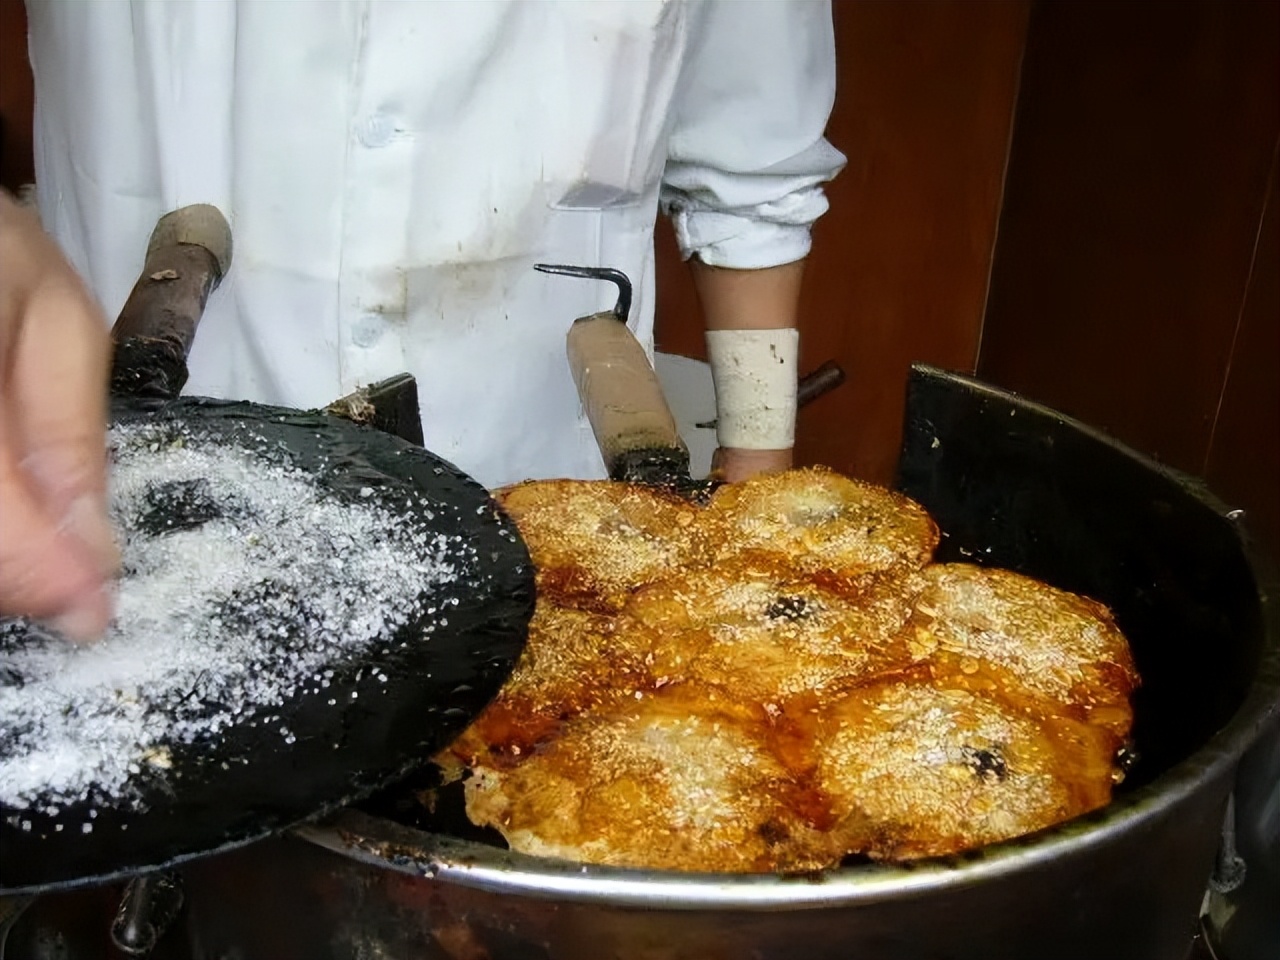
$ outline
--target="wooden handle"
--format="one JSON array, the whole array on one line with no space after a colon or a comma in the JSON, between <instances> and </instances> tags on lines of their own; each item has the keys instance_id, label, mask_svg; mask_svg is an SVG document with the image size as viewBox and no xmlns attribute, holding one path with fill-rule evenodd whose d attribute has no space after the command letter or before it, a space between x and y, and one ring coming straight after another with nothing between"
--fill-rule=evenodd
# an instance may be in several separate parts
<instances>
[{"instance_id":1,"label":"wooden handle","mask_svg":"<svg viewBox=\"0 0 1280 960\"><path fill-rule=\"evenodd\" d=\"M230 268L232 253L231 231L223 215L213 205L188 206L167 214L158 221L149 241L144 268L111 331L115 345L110 389L113 395L166 400L178 396L187 380L186 359L209 296Z\"/></svg>"},{"instance_id":2,"label":"wooden handle","mask_svg":"<svg viewBox=\"0 0 1280 960\"><path fill-rule=\"evenodd\" d=\"M162 217L151 235L143 270L112 329L113 339L118 343L130 338L169 339L180 343L184 357L189 350L209 295L219 284L231 266L232 244L230 228L222 214L213 205L201 204L181 208Z\"/></svg>"},{"instance_id":3,"label":"wooden handle","mask_svg":"<svg viewBox=\"0 0 1280 960\"><path fill-rule=\"evenodd\" d=\"M575 383L610 475L626 455L638 451L675 453L687 460L688 454L655 372L642 346L625 324L612 313L601 313L574 321L568 334L567 353Z\"/></svg>"}]
</instances>

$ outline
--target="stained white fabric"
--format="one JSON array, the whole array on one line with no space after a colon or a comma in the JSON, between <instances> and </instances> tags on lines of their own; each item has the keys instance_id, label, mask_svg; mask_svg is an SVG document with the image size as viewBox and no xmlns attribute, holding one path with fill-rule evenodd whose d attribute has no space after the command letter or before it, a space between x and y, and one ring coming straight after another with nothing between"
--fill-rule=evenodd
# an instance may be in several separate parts
<instances>
[{"instance_id":1,"label":"stained white fabric","mask_svg":"<svg viewBox=\"0 0 1280 960\"><path fill-rule=\"evenodd\" d=\"M563 338L572 319L612 303L608 285L535 273L538 260L618 267L637 284L631 325L648 344L654 308L652 230L660 202L673 216L683 250L718 266L756 268L803 258L812 222L827 208L821 187L844 161L822 137L835 89L830 4L808 0L391 2L378 0L27 0L35 84L38 200L46 224L113 317L137 277L150 231L162 213L189 203L212 202L229 216L235 239L235 262L225 284L214 294L192 352L188 392L310 408L403 370L417 376L427 446L491 486L527 477L601 475L600 459L567 369Z\"/></svg>"},{"instance_id":2,"label":"stained white fabric","mask_svg":"<svg viewBox=\"0 0 1280 960\"><path fill-rule=\"evenodd\" d=\"M769 329L707 330L705 339L718 410L717 437L720 446L733 449L772 450L790 449L793 445L797 402L798 332L795 328Z\"/></svg>"}]
</instances>

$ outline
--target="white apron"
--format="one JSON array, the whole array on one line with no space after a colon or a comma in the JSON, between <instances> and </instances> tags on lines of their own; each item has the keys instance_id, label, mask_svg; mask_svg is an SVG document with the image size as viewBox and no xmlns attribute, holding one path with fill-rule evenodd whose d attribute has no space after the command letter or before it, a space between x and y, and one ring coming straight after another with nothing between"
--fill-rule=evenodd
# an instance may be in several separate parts
<instances>
[{"instance_id":1,"label":"white apron","mask_svg":"<svg viewBox=\"0 0 1280 960\"><path fill-rule=\"evenodd\" d=\"M199 0L195 2L28 0L36 88L37 195L42 218L113 317L137 276L150 230L164 212L196 201L216 204L231 220L235 244L233 270L212 298L190 358L190 393L312 408L402 370L417 376L426 446L492 486L528 477L599 476L603 469L564 359L568 323L613 302L609 285L535 273L539 261L618 267L636 282L632 327L648 343L654 317L652 231L661 196L673 213L683 250L722 266L765 267L805 256L810 223L826 209L821 189L844 159L821 138L835 87L830 12L826 2L407 2L324 0Z\"/></svg>"}]
</instances>

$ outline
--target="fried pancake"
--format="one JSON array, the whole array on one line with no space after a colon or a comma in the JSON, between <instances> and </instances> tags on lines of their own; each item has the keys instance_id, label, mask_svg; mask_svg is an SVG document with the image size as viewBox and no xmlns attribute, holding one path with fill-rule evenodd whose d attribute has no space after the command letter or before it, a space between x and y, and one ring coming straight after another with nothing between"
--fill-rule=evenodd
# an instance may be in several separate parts
<instances>
[{"instance_id":1,"label":"fried pancake","mask_svg":"<svg viewBox=\"0 0 1280 960\"><path fill-rule=\"evenodd\" d=\"M467 814L474 823L499 829L515 851L591 863L663 869L744 872L815 869L839 858L832 833L805 821L802 793L808 788L790 777L759 736L766 719L762 711L734 702L715 687L674 684L628 703L624 709L578 717L554 741L509 772L481 766L466 783Z\"/></svg>"},{"instance_id":2,"label":"fried pancake","mask_svg":"<svg viewBox=\"0 0 1280 960\"><path fill-rule=\"evenodd\" d=\"M1009 571L962 564L938 564L923 570L924 587L917 598L908 628L917 647L936 647L932 660L936 684L976 690L990 690L1037 713L1058 712L1102 726L1120 740L1127 735L1133 719L1128 697L1139 682L1126 640L1103 605Z\"/></svg>"},{"instance_id":3,"label":"fried pancake","mask_svg":"<svg viewBox=\"0 0 1280 960\"><path fill-rule=\"evenodd\" d=\"M607 612L619 609L633 590L667 576L674 569L705 560L705 541L694 523L700 509L680 498L641 485L607 481L526 481L498 492L495 496L515 522L529 550L537 572L539 594L562 605Z\"/></svg>"},{"instance_id":4,"label":"fried pancake","mask_svg":"<svg viewBox=\"0 0 1280 960\"><path fill-rule=\"evenodd\" d=\"M919 506L895 494L815 468L721 488L704 510L638 486L560 481L520 485L501 494L539 565L539 599L526 654L496 701L438 761L458 775L467 767L466 810L474 824L498 828L516 851L594 863L699 871L798 871L834 866L848 853L897 860L952 853L1047 827L1107 803L1133 718L1128 697L1139 681L1125 639L1103 606L1013 573L961 564L927 565L939 532Z\"/></svg>"},{"instance_id":5,"label":"fried pancake","mask_svg":"<svg viewBox=\"0 0 1280 960\"><path fill-rule=\"evenodd\" d=\"M622 625L610 617L562 607L539 600L530 627L526 646L512 673L498 695L446 752L465 765L482 762L508 767L556 735L561 725L584 711L603 711L637 691L654 687L647 661L655 643L640 625ZM443 755L437 762L449 766L451 761Z\"/></svg>"},{"instance_id":6,"label":"fried pancake","mask_svg":"<svg viewBox=\"0 0 1280 960\"><path fill-rule=\"evenodd\" d=\"M1099 728L1059 718L1045 722L1029 716L995 697L964 690L941 690L924 683L899 681L858 688L826 715L828 732L818 743L819 786L832 798L834 815L841 819L845 847L878 858L904 859L945 854L1025 834L1096 808L1109 801L1113 754L1111 738Z\"/></svg>"},{"instance_id":7,"label":"fried pancake","mask_svg":"<svg viewBox=\"0 0 1280 960\"><path fill-rule=\"evenodd\" d=\"M664 638L651 663L655 677L675 681L692 680L724 687L737 697L774 707L797 693L821 691L830 684L862 680L907 667L920 657L911 647L914 635L902 629L911 610L913 589L908 578L866 578L856 599L760 562L737 561L694 572L643 589L633 596L624 611L652 634Z\"/></svg>"},{"instance_id":8,"label":"fried pancake","mask_svg":"<svg viewBox=\"0 0 1280 960\"><path fill-rule=\"evenodd\" d=\"M721 487L713 496L699 523L719 545L718 559L744 555L759 555L809 575L839 579L899 567L918 569L928 562L940 536L937 527L924 509L900 494L878 486L854 480L820 466L781 473Z\"/></svg>"}]
</instances>

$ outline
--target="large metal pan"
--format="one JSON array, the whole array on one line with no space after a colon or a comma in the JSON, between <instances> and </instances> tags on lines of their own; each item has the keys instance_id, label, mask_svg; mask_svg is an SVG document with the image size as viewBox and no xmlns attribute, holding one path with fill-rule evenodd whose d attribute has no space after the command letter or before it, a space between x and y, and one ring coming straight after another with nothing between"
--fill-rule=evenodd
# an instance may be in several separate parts
<instances>
[{"instance_id":1,"label":"large metal pan","mask_svg":"<svg viewBox=\"0 0 1280 960\"><path fill-rule=\"evenodd\" d=\"M855 955L890 960L1183 960L1192 941L1237 761L1277 712L1280 695L1280 581L1253 548L1238 516L1195 483L1042 406L967 378L918 367L911 377L898 485L929 508L946 532L941 555L1006 566L1098 598L1111 606L1130 639L1145 682L1136 705L1139 761L1110 806L1076 821L966 855L902 867L864 863L805 877L693 875L596 867L511 854L496 844L451 835L444 822L430 830L351 810L299 831L306 841L280 840L194 865L187 875L192 897L187 936L198 956L322 960L377 956L499 960L729 960L841 960Z\"/></svg>"},{"instance_id":2,"label":"large metal pan","mask_svg":"<svg viewBox=\"0 0 1280 960\"><path fill-rule=\"evenodd\" d=\"M162 218L152 237L142 274L115 326L112 419L116 424L143 421L192 425L206 436L254 450L264 446L313 476L330 497L356 503L371 495L397 505L416 526L455 538L467 548L455 560L466 569L462 578L418 598L415 615L404 626L381 638L356 661L338 664L327 688L297 695L272 712L278 723L241 722L210 743L170 744L171 770L159 781L143 785L141 806L79 803L50 814L39 809L0 809L0 897L99 883L249 842L350 802L405 773L457 734L500 688L523 646L534 597L530 561L516 530L483 488L450 464L392 435L329 414L177 396L186 379L185 358L208 297L231 264L231 235L219 211L201 205ZM281 724L294 733L290 743L277 733Z\"/></svg>"}]
</instances>

